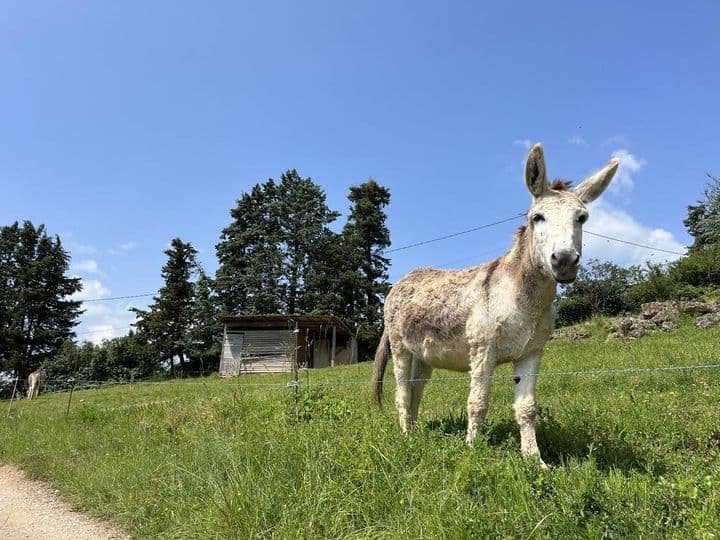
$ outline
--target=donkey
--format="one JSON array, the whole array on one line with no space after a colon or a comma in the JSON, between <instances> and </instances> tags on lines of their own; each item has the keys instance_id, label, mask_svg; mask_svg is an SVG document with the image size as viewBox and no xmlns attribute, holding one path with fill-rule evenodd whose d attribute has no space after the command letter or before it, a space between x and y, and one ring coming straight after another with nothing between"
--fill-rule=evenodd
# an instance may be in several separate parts
<instances>
[{"instance_id":1,"label":"donkey","mask_svg":"<svg viewBox=\"0 0 720 540\"><path fill-rule=\"evenodd\" d=\"M47 376L45 370L40 367L28 376L28 392L27 396L29 400L34 399L38 397L40 391L44 388L47 381Z\"/></svg>"},{"instance_id":2,"label":"donkey","mask_svg":"<svg viewBox=\"0 0 720 540\"><path fill-rule=\"evenodd\" d=\"M588 218L587 204L599 197L609 184L618 168L619 160L614 158L602 169L585 180L572 191L568 191L571 182L556 180L548 184L542 146L537 143L529 152L525 165L525 183L534 199L527 213L527 223L517 230L512 248L504 255L479 266L457 270L422 268L410 272L394 284L386 299L384 310L384 329L375 357L374 370L375 400L381 403L384 372L391 352L397 386L395 399L401 428L406 433L415 425L423 390L435 367L470 373L470 391L467 403L468 423L466 441L471 446L487 413L490 380L497 364L514 363L515 397L513 406L521 437L522 457L536 457L544 467L536 441L535 426L536 409L535 383L544 346L553 328L556 283L572 283L577 275L582 247L582 227Z\"/></svg>"}]
</instances>

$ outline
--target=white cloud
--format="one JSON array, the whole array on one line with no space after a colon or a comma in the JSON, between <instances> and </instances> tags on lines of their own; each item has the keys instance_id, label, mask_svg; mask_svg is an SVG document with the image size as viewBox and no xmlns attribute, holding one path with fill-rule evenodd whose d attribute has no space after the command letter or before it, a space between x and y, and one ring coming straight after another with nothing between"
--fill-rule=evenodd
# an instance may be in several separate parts
<instances>
[{"instance_id":1,"label":"white cloud","mask_svg":"<svg viewBox=\"0 0 720 540\"><path fill-rule=\"evenodd\" d=\"M521 146L525 148L526 149L530 149L534 144L533 140L527 139L517 139L513 141L513 145Z\"/></svg>"},{"instance_id":2,"label":"white cloud","mask_svg":"<svg viewBox=\"0 0 720 540\"><path fill-rule=\"evenodd\" d=\"M74 272L80 272L92 274L92 273L104 275L100 269L98 264L95 260L91 259L85 259L79 261L73 262L70 269Z\"/></svg>"},{"instance_id":3,"label":"white cloud","mask_svg":"<svg viewBox=\"0 0 720 540\"><path fill-rule=\"evenodd\" d=\"M114 256L123 255L134 249L138 245L134 242L130 241L131 242L126 242L118 245L118 246L111 248L107 250L109 254Z\"/></svg>"},{"instance_id":4,"label":"white cloud","mask_svg":"<svg viewBox=\"0 0 720 540\"><path fill-rule=\"evenodd\" d=\"M125 335L131 330L130 324L135 321L135 314L129 311L130 307L138 304L132 304L125 300L107 300L105 301L83 302L81 307L84 311L80 317L80 324L76 330L77 340L82 341L89 341L95 343L99 343L105 340ZM85 287L83 292L75 295L75 299L99 299L108 298L111 292L97 280L82 280Z\"/></svg>"},{"instance_id":5,"label":"white cloud","mask_svg":"<svg viewBox=\"0 0 720 540\"><path fill-rule=\"evenodd\" d=\"M634 243L676 252L681 254L685 252L686 247L674 237L672 233L664 229L648 226L640 223L624 211L616 208L606 202L601 201L591 205L590 216L583 239L583 261L592 258L611 261L622 266L627 266L635 264L642 264L647 261L658 262L667 262L677 259L682 255L672 254L627 244L595 236L587 233L592 232Z\"/></svg>"},{"instance_id":6,"label":"white cloud","mask_svg":"<svg viewBox=\"0 0 720 540\"><path fill-rule=\"evenodd\" d=\"M111 291L102 285L102 283L98 280L86 279L82 279L82 283L83 289L79 292L72 295L72 299L84 301L90 299L104 298L110 295Z\"/></svg>"},{"instance_id":7,"label":"white cloud","mask_svg":"<svg viewBox=\"0 0 720 540\"><path fill-rule=\"evenodd\" d=\"M610 137L603 141L603 145L608 146L621 146L625 147L629 146L629 140L625 135L619 134Z\"/></svg>"},{"instance_id":8,"label":"white cloud","mask_svg":"<svg viewBox=\"0 0 720 540\"><path fill-rule=\"evenodd\" d=\"M647 160L638 158L626 149L620 149L613 152L612 157L620 158L620 164L618 170L609 187L609 191L617 195L625 191L631 191L634 187L633 175L647 165Z\"/></svg>"},{"instance_id":9,"label":"white cloud","mask_svg":"<svg viewBox=\"0 0 720 540\"><path fill-rule=\"evenodd\" d=\"M135 319L134 313L128 311L129 304L121 301L109 301L107 302L96 302L82 304L85 311L81 317L81 323L77 330L77 338L81 341L89 341L95 343L125 335L131 330L130 325Z\"/></svg>"},{"instance_id":10,"label":"white cloud","mask_svg":"<svg viewBox=\"0 0 720 540\"><path fill-rule=\"evenodd\" d=\"M134 321L134 314L128 311L129 304L121 301L95 301L89 302L85 300L99 300L108 298L112 292L97 279L82 279L83 290L71 297L82 302L81 308L84 312L80 315L80 323L76 330L77 340L82 341L90 341L98 344L103 340L128 334L130 323Z\"/></svg>"},{"instance_id":11,"label":"white cloud","mask_svg":"<svg viewBox=\"0 0 720 540\"><path fill-rule=\"evenodd\" d=\"M576 135L574 135L568 139L568 143L572 145L583 146L587 146L588 143L587 143L583 137Z\"/></svg>"}]
</instances>

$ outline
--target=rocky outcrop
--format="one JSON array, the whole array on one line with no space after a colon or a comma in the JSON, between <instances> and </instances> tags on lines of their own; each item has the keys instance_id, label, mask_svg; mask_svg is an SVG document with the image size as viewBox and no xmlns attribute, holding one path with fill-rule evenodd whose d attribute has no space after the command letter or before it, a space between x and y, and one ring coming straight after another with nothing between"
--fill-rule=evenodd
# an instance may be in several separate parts
<instances>
[{"instance_id":1,"label":"rocky outcrop","mask_svg":"<svg viewBox=\"0 0 720 540\"><path fill-rule=\"evenodd\" d=\"M669 301L667 302L651 302L642 305L639 318L626 317L612 323L610 329L610 337L618 339L638 339L658 330L670 331L677 328L680 314L688 314L696 317L695 322L700 328L707 328L720 324L720 302L708 303L696 301Z\"/></svg>"}]
</instances>

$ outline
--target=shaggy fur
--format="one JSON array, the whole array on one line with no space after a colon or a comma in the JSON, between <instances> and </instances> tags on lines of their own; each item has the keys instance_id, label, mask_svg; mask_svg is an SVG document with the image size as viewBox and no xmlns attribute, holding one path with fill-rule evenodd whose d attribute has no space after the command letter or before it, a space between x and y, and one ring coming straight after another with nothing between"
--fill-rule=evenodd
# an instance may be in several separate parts
<instances>
[{"instance_id":1,"label":"shaggy fur","mask_svg":"<svg viewBox=\"0 0 720 540\"><path fill-rule=\"evenodd\" d=\"M521 435L522 455L540 457L535 435L535 381L544 345L552 330L554 316L552 304L556 291L556 281L568 282L575 278L580 257L582 224L587 217L586 204L601 194L616 171L618 162L614 159L605 168L586 180L573 192L567 192L571 182L560 180L548 184L541 145L536 145L528 155L525 171L526 184L534 199L528 214L530 220L516 231L513 247L504 255L481 265L461 270L417 269L400 279L392 288L386 299L384 310L385 327L375 358L375 399L379 403L382 397L382 382L389 354L392 353L396 383L396 404L402 429L407 432L415 424L422 392L435 367L471 373L471 387L468 399L468 421L467 442L471 445L487 410L490 379L497 364L510 362L514 363L516 382L514 408Z\"/></svg>"}]
</instances>

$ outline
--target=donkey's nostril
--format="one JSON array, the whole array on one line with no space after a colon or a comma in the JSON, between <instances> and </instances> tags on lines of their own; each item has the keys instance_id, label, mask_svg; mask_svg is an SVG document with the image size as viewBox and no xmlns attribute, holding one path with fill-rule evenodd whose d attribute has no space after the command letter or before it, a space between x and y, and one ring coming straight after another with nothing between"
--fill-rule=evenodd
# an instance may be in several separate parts
<instances>
[{"instance_id":1,"label":"donkey's nostril","mask_svg":"<svg viewBox=\"0 0 720 540\"><path fill-rule=\"evenodd\" d=\"M578 254L572 264L573 265L578 265L580 261L580 257Z\"/></svg>"},{"instance_id":2,"label":"donkey's nostril","mask_svg":"<svg viewBox=\"0 0 720 540\"><path fill-rule=\"evenodd\" d=\"M556 261L557 261L557 257L554 252L553 254L552 252L551 259L551 260Z\"/></svg>"}]
</instances>

